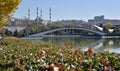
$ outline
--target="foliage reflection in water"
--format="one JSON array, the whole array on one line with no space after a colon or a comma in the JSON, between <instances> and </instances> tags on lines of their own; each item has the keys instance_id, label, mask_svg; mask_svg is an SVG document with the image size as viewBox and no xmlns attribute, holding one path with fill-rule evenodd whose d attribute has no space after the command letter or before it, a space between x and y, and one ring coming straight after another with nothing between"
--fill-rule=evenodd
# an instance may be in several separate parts
<instances>
[{"instance_id":1,"label":"foliage reflection in water","mask_svg":"<svg viewBox=\"0 0 120 71\"><path fill-rule=\"evenodd\" d=\"M120 39L92 39L78 38L44 38L40 40L35 39L35 41L41 41L45 43L47 42L48 43L58 46L73 46L74 48L73 47L74 50L80 48L85 51L88 50L89 47L93 47L93 50L96 52L108 51L118 53L120 53Z\"/></svg>"}]
</instances>

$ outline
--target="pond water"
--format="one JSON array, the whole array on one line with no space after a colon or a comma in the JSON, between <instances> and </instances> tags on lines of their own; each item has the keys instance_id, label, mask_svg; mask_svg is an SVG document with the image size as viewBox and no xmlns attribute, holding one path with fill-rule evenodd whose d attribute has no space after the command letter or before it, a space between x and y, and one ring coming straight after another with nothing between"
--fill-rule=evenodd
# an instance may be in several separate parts
<instances>
[{"instance_id":1,"label":"pond water","mask_svg":"<svg viewBox=\"0 0 120 71\"><path fill-rule=\"evenodd\" d=\"M113 39L94 39L90 38L92 39L78 38L73 38L75 37L69 38L60 38L56 37L58 38L49 38L35 39L31 39L35 41L40 41L46 43L52 44L58 46L73 46L74 48L73 47L74 50L80 48L84 51L87 51L89 47L92 47L94 52L98 52L107 51L111 52L120 53L120 39L117 38Z\"/></svg>"}]
</instances>

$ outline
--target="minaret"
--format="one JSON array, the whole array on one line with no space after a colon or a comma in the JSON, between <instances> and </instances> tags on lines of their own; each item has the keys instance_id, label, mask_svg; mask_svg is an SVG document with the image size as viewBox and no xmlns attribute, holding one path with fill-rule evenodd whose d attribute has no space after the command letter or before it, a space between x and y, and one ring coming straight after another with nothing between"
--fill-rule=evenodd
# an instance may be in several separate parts
<instances>
[{"instance_id":1,"label":"minaret","mask_svg":"<svg viewBox=\"0 0 120 71\"><path fill-rule=\"evenodd\" d=\"M38 18L39 12L38 13L39 9L37 5L37 14L36 12L37 16L36 18Z\"/></svg>"},{"instance_id":2,"label":"minaret","mask_svg":"<svg viewBox=\"0 0 120 71\"><path fill-rule=\"evenodd\" d=\"M30 9L28 9L28 24L30 24Z\"/></svg>"},{"instance_id":3,"label":"minaret","mask_svg":"<svg viewBox=\"0 0 120 71\"><path fill-rule=\"evenodd\" d=\"M42 20L42 8L40 12L41 14L40 16Z\"/></svg>"},{"instance_id":4,"label":"minaret","mask_svg":"<svg viewBox=\"0 0 120 71\"><path fill-rule=\"evenodd\" d=\"M49 19L51 23L51 7L49 10Z\"/></svg>"}]
</instances>

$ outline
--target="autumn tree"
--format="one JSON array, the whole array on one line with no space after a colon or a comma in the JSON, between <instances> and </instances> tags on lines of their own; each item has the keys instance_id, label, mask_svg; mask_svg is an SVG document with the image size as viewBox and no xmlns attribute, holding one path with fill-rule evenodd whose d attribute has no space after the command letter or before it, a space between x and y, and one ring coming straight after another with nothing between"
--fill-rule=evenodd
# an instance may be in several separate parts
<instances>
[{"instance_id":1,"label":"autumn tree","mask_svg":"<svg viewBox=\"0 0 120 71\"><path fill-rule=\"evenodd\" d=\"M103 32L108 33L110 33L109 29L112 27L112 23L109 21L107 21L103 27Z\"/></svg>"},{"instance_id":2,"label":"autumn tree","mask_svg":"<svg viewBox=\"0 0 120 71\"><path fill-rule=\"evenodd\" d=\"M2 25L7 23L8 21L7 22L8 18L11 18L11 13L12 15L13 11L14 13L21 1L22 0L20 0L0 0L0 30Z\"/></svg>"},{"instance_id":3,"label":"autumn tree","mask_svg":"<svg viewBox=\"0 0 120 71\"><path fill-rule=\"evenodd\" d=\"M112 27L112 23L109 21L107 21L104 26L106 27L104 28L110 29Z\"/></svg>"}]
</instances>

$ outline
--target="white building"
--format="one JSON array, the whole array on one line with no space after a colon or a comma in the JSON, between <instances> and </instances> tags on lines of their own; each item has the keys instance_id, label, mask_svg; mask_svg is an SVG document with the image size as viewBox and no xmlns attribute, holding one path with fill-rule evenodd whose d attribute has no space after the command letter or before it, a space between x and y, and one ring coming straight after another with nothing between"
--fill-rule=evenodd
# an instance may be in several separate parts
<instances>
[{"instance_id":1,"label":"white building","mask_svg":"<svg viewBox=\"0 0 120 71\"><path fill-rule=\"evenodd\" d=\"M106 23L105 22L105 20L103 14L102 16L95 16L94 19L92 19L88 20L88 24L93 25L97 25Z\"/></svg>"},{"instance_id":2,"label":"white building","mask_svg":"<svg viewBox=\"0 0 120 71\"><path fill-rule=\"evenodd\" d=\"M111 22L112 25L120 25L120 20L112 19L104 19L104 16L102 15L100 16L95 16L94 19L92 19L88 20L88 24L93 25L98 25L103 24L103 25L107 22Z\"/></svg>"}]
</instances>

